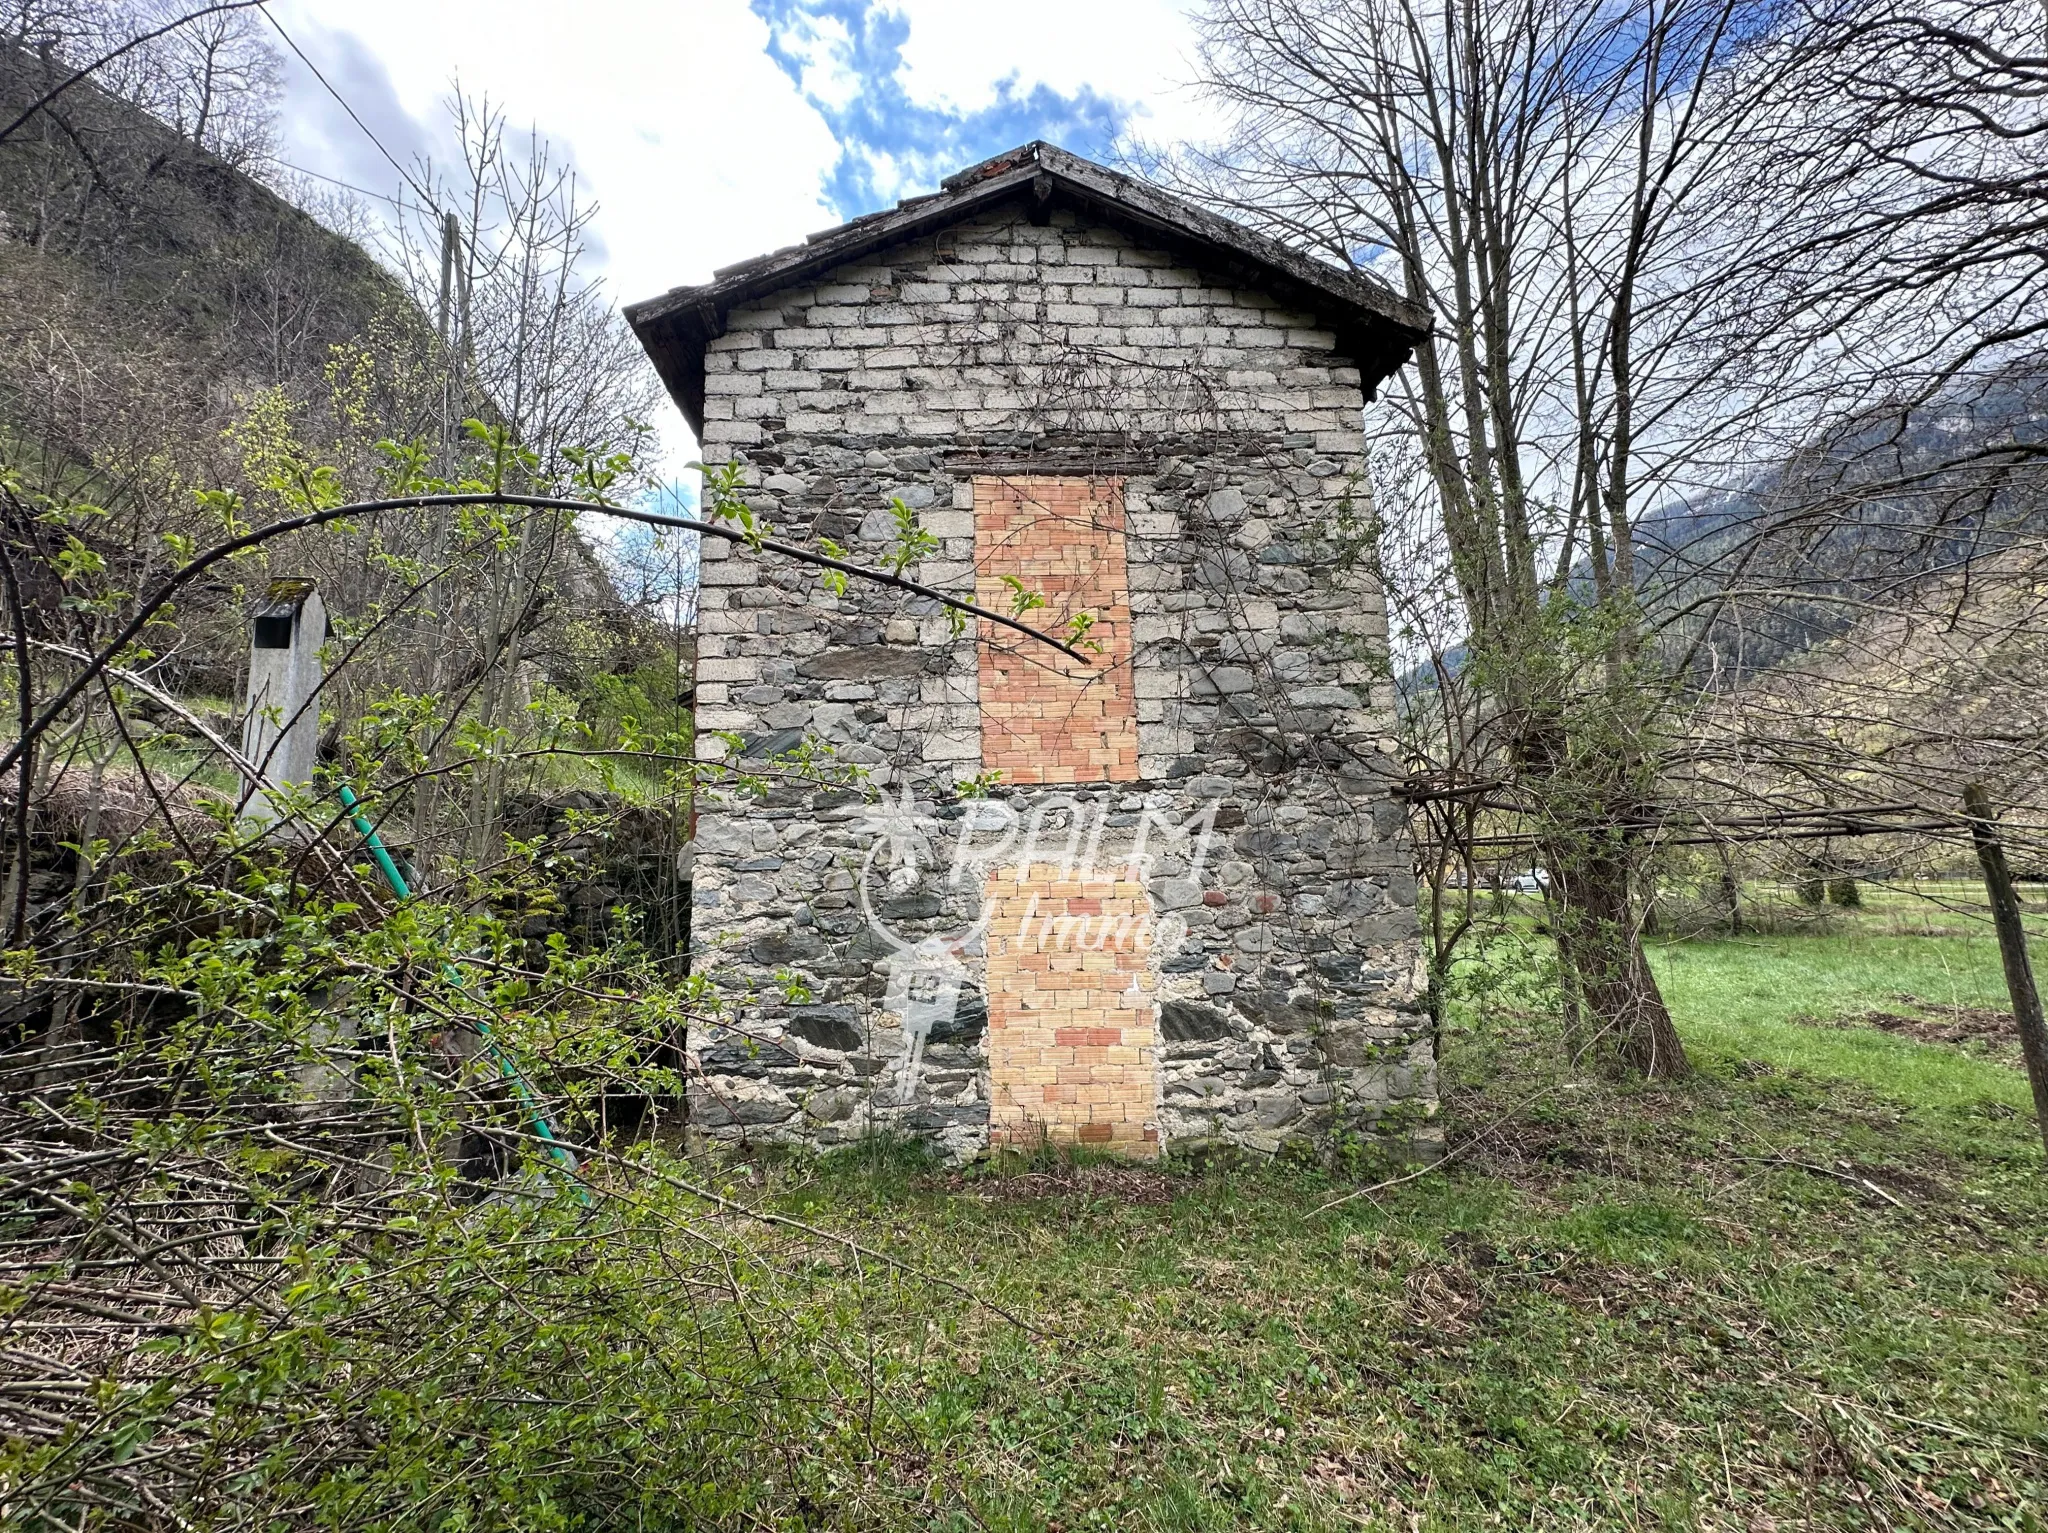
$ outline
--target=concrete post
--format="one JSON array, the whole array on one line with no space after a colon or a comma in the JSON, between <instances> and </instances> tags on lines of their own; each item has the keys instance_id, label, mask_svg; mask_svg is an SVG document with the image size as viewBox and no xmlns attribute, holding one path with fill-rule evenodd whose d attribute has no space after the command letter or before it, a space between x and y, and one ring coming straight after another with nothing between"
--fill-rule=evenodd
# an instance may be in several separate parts
<instances>
[{"instance_id":1,"label":"concrete post","mask_svg":"<svg viewBox=\"0 0 2048 1533\"><path fill-rule=\"evenodd\" d=\"M274 579L253 617L241 750L260 775L248 785L242 813L262 823L278 818L271 794L310 782L316 762L319 728L318 694L324 675L320 651L329 632L324 606L312 580Z\"/></svg>"}]
</instances>

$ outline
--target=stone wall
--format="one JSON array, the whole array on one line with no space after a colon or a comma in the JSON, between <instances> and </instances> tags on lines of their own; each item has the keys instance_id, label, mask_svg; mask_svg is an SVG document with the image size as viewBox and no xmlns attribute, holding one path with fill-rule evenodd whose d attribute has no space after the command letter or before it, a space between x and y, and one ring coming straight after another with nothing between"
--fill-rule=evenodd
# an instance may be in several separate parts
<instances>
[{"instance_id":1,"label":"stone wall","mask_svg":"<svg viewBox=\"0 0 2048 1533\"><path fill-rule=\"evenodd\" d=\"M855 585L832 597L806 572L709 541L704 550L697 699L701 747L766 788L702 801L695 861L694 963L733 1001L735 1029L702 1027L691 1039L705 1073L689 1104L696 1134L834 1145L877 1129L927 1136L955 1156L978 1152L991 1134L987 876L1006 854L1136 869L1152 929L1185 936L1147 949L1141 983L1157 1099L1136 1143L1221 1139L1258 1148L1379 1123L1390 1103L1412 1103L1399 1128L1428 1147L1435 1075L1420 998L1414 883L1393 781L1383 609L1372 574L1359 378L1316 324L1256 291L1063 213L1036 227L1018 212L917 242L733 313L706 360L705 459L744 463L751 505L785 537L829 537L871 558L891 541L890 497L910 505L939 546L911 575L965 597L1008 556L989 534L998 501L1009 532L1071 515L1058 495L1113 499L1122 522L1130 630L1108 665L1127 679L1137 752L1096 774L1032 772L1000 747L985 758L980 702L986 653L929 603ZM923 941L958 982L910 1075L902 949ZM810 738L866 773L865 784L824 784L776 759ZM1031 618L1049 627L1110 594L1075 590ZM1120 1022L1115 1048L1145 1046ZM985 799L974 778L1002 769Z\"/></svg>"}]
</instances>

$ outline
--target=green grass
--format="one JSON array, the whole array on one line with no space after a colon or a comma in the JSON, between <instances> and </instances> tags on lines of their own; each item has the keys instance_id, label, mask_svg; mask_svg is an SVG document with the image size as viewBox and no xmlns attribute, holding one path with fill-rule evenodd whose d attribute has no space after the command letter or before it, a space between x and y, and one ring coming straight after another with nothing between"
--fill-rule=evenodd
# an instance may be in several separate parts
<instances>
[{"instance_id":1,"label":"green grass","mask_svg":"<svg viewBox=\"0 0 2048 1533\"><path fill-rule=\"evenodd\" d=\"M1994 1008L2008 1004L1997 945L1990 936L1925 938L1853 933L1686 941L1654 949L1652 963L1690 1046L1728 1057L1752 1059L1867 1086L1930 1107L1963 1107L1989 1100L2024 1109L2030 1101L2024 1075L2002 1064L1939 1045L1923 1044L1867 1028L1815 1026L1813 1020L1844 1020L1872 1010L1900 1011L1903 995L1936 1005ZM2048 943L2034 941L2036 968L2048 975Z\"/></svg>"},{"instance_id":2,"label":"green grass","mask_svg":"<svg viewBox=\"0 0 2048 1533\"><path fill-rule=\"evenodd\" d=\"M1995 951L1982 939L1889 935L1877 910L1828 935L1688 943L1660 949L1657 961L1701 1073L1658 1089L1562 1074L1552 1015L1523 987L1498 987L1462 1015L1447 1043L1445 1092L1454 1163L1330 1207L1360 1179L1283 1166L1136 1169L1065 1163L945 1173L882 1151L771 1172L773 1201L894 1254L921 1295L913 1325L880 1306L869 1338L878 1401L872 1476L816 1510L819 1521L941 1528L2041 1528L2048 1490L2048 1178L2017 1070L1949 1049L1796 1020L1898 1006L1896 995L1986 1005L1999 997Z\"/></svg>"}]
</instances>

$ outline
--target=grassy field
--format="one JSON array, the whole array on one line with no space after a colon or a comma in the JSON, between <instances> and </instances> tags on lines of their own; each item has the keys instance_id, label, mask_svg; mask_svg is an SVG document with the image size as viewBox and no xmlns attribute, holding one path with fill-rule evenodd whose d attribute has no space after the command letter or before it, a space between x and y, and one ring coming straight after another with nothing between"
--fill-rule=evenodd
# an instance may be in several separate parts
<instances>
[{"instance_id":1,"label":"grassy field","mask_svg":"<svg viewBox=\"0 0 2048 1533\"><path fill-rule=\"evenodd\" d=\"M877 1154L772 1174L771 1200L982 1295L1006 1316L934 1283L924 1304L878 1306L871 1341L878 1380L873 1478L898 1526L975 1528L1970 1528L2041 1529L2048 1496L2048 1183L2021 1073L1996 1043L1921 1041L1965 1012L2001 1002L1996 949L1965 914L1930 917L1880 901L1815 933L1665 944L1654 958L1701 1072L1693 1082L1653 1089L1562 1075L1551 1015L1531 986L1496 985L1465 1007L1446 1045L1446 1109L1455 1158L1446 1168L1333 1205L1360 1180L1283 1167L1129 1168L1066 1162L949 1172ZM1908 1032L1854 1025L1873 1012Z\"/></svg>"},{"instance_id":2,"label":"grassy field","mask_svg":"<svg viewBox=\"0 0 2048 1533\"><path fill-rule=\"evenodd\" d=\"M1865 1027L1814 1027L1876 1013L1889 1017L1994 1012L2001 1032L2009 1033L2008 1000L1997 948L1980 889L1942 885L1938 899L1885 890L1866 890L1863 910L1826 912L1811 932L1670 942L1657 948L1652 959L1690 1041L1696 1046L1864 1085L1925 1107L1967 1107L1990 1100L2025 1109L2030 1102L2016 1046L1971 1052ZM2048 974L2048 917L2029 920L2037 973Z\"/></svg>"}]
</instances>

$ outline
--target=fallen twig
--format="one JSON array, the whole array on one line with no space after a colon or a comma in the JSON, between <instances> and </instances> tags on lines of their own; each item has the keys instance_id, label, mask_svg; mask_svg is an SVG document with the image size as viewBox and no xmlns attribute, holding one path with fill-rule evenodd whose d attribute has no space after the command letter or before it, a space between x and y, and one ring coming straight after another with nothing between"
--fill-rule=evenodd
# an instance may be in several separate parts
<instances>
[{"instance_id":1,"label":"fallen twig","mask_svg":"<svg viewBox=\"0 0 2048 1533\"><path fill-rule=\"evenodd\" d=\"M1780 1153L1769 1156L1741 1156L1737 1158L1756 1163L1798 1169L1868 1191L1884 1201L1901 1210L1907 1209L1907 1205L1894 1195L1859 1173L1804 1161Z\"/></svg>"}]
</instances>

